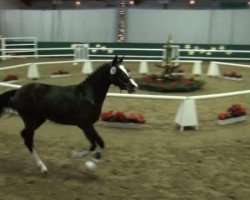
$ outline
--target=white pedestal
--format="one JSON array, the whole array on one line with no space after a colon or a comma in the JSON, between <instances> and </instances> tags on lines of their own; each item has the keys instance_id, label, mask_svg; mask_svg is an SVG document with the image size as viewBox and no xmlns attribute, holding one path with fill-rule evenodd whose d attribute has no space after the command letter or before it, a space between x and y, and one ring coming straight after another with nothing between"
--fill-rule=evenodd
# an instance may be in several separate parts
<instances>
[{"instance_id":1,"label":"white pedestal","mask_svg":"<svg viewBox=\"0 0 250 200\"><path fill-rule=\"evenodd\" d=\"M139 70L139 74L148 74L149 72L148 65L147 61L141 61L140 64Z\"/></svg>"},{"instance_id":2,"label":"white pedestal","mask_svg":"<svg viewBox=\"0 0 250 200\"><path fill-rule=\"evenodd\" d=\"M179 107L175 120L176 125L178 125L180 126L180 130L183 131L184 129L184 127L195 127L197 131L198 129L198 125L197 114L196 109L195 100L191 99L187 99L182 101Z\"/></svg>"},{"instance_id":3,"label":"white pedestal","mask_svg":"<svg viewBox=\"0 0 250 200\"><path fill-rule=\"evenodd\" d=\"M220 70L218 64L215 62L210 62L208 70L207 75L212 76L221 76Z\"/></svg>"},{"instance_id":4,"label":"white pedestal","mask_svg":"<svg viewBox=\"0 0 250 200\"><path fill-rule=\"evenodd\" d=\"M92 62L88 60L89 61L85 61L82 68L82 73L86 74L90 74L94 71L93 70Z\"/></svg>"},{"instance_id":5,"label":"white pedestal","mask_svg":"<svg viewBox=\"0 0 250 200\"><path fill-rule=\"evenodd\" d=\"M37 64L33 63L32 62L28 69L27 77L31 79L36 79L40 77L38 69Z\"/></svg>"},{"instance_id":6,"label":"white pedestal","mask_svg":"<svg viewBox=\"0 0 250 200\"><path fill-rule=\"evenodd\" d=\"M192 74L195 75L201 75L202 73L202 63L201 65L202 61L196 61L193 66Z\"/></svg>"}]
</instances>

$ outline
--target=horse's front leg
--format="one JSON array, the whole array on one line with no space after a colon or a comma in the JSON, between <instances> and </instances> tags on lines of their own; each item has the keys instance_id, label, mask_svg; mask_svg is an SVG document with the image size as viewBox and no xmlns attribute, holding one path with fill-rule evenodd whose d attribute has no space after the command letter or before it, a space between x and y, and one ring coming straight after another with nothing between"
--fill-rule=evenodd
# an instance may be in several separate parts
<instances>
[{"instance_id":1,"label":"horse's front leg","mask_svg":"<svg viewBox=\"0 0 250 200\"><path fill-rule=\"evenodd\" d=\"M74 159L79 159L84 157L90 154L96 149L96 145L95 140L92 134L91 133L90 128L87 128L90 126L79 126L80 130L81 128L83 132L91 144L90 148L86 150L82 151L72 151L70 157Z\"/></svg>"},{"instance_id":2,"label":"horse's front leg","mask_svg":"<svg viewBox=\"0 0 250 200\"><path fill-rule=\"evenodd\" d=\"M101 157L101 152L104 148L104 143L102 139L97 132L93 126L94 125L89 125L87 126L79 126L83 131L85 134L85 135L90 142L91 144L90 148L88 150L80 151L72 151L70 156L74 159L82 158L90 154L92 154L94 155L92 161L96 163L100 161L102 156Z\"/></svg>"}]
</instances>

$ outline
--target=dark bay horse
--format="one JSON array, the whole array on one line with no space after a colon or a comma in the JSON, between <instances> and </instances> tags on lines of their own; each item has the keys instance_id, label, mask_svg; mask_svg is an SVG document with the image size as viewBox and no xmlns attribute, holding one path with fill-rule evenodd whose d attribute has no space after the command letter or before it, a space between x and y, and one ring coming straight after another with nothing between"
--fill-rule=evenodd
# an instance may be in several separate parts
<instances>
[{"instance_id":1,"label":"dark bay horse","mask_svg":"<svg viewBox=\"0 0 250 200\"><path fill-rule=\"evenodd\" d=\"M4 108L12 108L18 112L23 121L25 126L21 133L24 143L34 158L42 173L47 172L47 168L39 156L33 143L34 134L36 129L44 123L47 119L57 123L78 126L85 134L91 145L89 149L81 152L73 152L72 157L78 158L93 153L95 161L101 160L101 151L104 147L104 142L95 129L93 125L99 118L104 100L111 84L117 86L122 90L126 90L130 93L132 93L137 85L127 72L122 63L123 58L118 59L117 55L113 60L114 61L102 65L97 69L82 82L78 85L64 86L58 86L39 83L31 83L23 86L17 90L10 90L0 95L0 115L4 113Z\"/></svg>"}]
</instances>

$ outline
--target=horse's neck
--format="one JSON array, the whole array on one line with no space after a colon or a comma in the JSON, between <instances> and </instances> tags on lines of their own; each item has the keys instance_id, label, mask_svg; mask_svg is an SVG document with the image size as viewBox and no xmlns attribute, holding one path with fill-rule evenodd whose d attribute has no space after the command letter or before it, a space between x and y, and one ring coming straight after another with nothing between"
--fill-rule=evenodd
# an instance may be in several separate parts
<instances>
[{"instance_id":1,"label":"horse's neck","mask_svg":"<svg viewBox=\"0 0 250 200\"><path fill-rule=\"evenodd\" d=\"M103 70L99 70L92 75L91 76L87 81L86 81L90 88L91 87L93 90L94 95L95 99L95 102L100 105L102 105L105 99L105 98L110 86L110 82L108 78L108 72L105 71L105 69L101 69Z\"/></svg>"}]
</instances>

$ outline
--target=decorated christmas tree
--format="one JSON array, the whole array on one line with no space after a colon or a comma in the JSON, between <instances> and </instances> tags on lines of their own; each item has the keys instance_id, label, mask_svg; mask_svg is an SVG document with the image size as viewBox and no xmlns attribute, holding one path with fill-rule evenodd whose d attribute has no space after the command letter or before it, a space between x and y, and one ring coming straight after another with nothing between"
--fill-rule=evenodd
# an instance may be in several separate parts
<instances>
[{"instance_id":1,"label":"decorated christmas tree","mask_svg":"<svg viewBox=\"0 0 250 200\"><path fill-rule=\"evenodd\" d=\"M160 65L156 65L159 67L164 69L163 70L161 76L165 78L173 78L174 75L175 77L178 69L179 69L180 65L176 65L175 61L174 63L173 60L172 54L173 46L173 41L171 37L171 35L168 40L166 46L165 44L166 51L165 49L166 53L165 58L164 57L161 67Z\"/></svg>"},{"instance_id":2,"label":"decorated christmas tree","mask_svg":"<svg viewBox=\"0 0 250 200\"><path fill-rule=\"evenodd\" d=\"M171 36L168 39L167 43L164 47L166 52L163 60L161 65L155 65L163 70L161 72L160 74L153 74L144 76L138 79L136 79L140 89L162 92L187 92L194 91L199 89L204 85L204 81L202 81L196 80L192 77L187 78L179 72L183 71L179 68L180 66L175 59L176 59L176 56L172 54L174 53L176 54Z\"/></svg>"}]
</instances>

